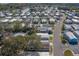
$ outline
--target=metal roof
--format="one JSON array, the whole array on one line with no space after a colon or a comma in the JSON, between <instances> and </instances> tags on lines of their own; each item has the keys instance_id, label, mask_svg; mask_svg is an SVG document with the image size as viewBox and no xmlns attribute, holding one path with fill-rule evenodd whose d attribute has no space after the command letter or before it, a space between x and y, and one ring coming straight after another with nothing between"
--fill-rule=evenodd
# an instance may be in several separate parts
<instances>
[{"instance_id":1,"label":"metal roof","mask_svg":"<svg viewBox=\"0 0 79 59\"><path fill-rule=\"evenodd\" d=\"M66 34L65 35L69 37L71 39L78 39L76 37L72 32L68 31L64 33Z\"/></svg>"},{"instance_id":2,"label":"metal roof","mask_svg":"<svg viewBox=\"0 0 79 59\"><path fill-rule=\"evenodd\" d=\"M72 26L75 30L79 30L79 25L75 24L72 24Z\"/></svg>"},{"instance_id":3,"label":"metal roof","mask_svg":"<svg viewBox=\"0 0 79 59\"><path fill-rule=\"evenodd\" d=\"M74 31L74 33L76 33L79 37L79 31Z\"/></svg>"}]
</instances>

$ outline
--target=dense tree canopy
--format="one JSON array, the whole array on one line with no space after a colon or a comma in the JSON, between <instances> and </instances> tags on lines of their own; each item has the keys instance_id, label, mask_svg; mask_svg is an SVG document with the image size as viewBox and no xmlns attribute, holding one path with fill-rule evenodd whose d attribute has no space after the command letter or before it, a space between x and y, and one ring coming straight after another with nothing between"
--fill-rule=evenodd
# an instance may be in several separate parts
<instances>
[{"instance_id":1,"label":"dense tree canopy","mask_svg":"<svg viewBox=\"0 0 79 59\"><path fill-rule=\"evenodd\" d=\"M19 36L7 39L8 40L3 40L3 45L1 49L0 50L0 55L11 55L9 56L14 55L18 55L20 52L21 51L33 50L37 50L41 48L41 46L40 37L39 37L35 35L28 35L24 36Z\"/></svg>"}]
</instances>

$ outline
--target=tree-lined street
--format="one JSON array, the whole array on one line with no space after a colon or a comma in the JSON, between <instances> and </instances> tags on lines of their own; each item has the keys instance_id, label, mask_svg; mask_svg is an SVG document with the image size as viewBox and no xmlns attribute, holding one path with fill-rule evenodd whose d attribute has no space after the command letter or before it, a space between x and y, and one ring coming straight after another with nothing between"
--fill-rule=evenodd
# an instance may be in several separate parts
<instances>
[{"instance_id":1,"label":"tree-lined street","mask_svg":"<svg viewBox=\"0 0 79 59\"><path fill-rule=\"evenodd\" d=\"M60 20L60 21L55 24L54 33L54 38L53 42L54 46L54 56L62 56L63 55L63 51L62 44L60 39L62 39L60 37L62 29L63 22L65 19L65 15L63 13L63 15Z\"/></svg>"}]
</instances>

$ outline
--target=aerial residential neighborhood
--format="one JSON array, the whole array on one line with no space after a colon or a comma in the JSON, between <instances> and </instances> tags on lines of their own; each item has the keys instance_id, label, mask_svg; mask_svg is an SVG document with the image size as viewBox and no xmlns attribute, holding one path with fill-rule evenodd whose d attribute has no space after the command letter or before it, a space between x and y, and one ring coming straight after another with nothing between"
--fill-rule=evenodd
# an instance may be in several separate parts
<instances>
[{"instance_id":1,"label":"aerial residential neighborhood","mask_svg":"<svg viewBox=\"0 0 79 59\"><path fill-rule=\"evenodd\" d=\"M79 4L71 3L73 4L63 3L58 4L56 3L49 3L51 4L47 3L2 3L4 4L0 4L0 56L79 56Z\"/></svg>"}]
</instances>

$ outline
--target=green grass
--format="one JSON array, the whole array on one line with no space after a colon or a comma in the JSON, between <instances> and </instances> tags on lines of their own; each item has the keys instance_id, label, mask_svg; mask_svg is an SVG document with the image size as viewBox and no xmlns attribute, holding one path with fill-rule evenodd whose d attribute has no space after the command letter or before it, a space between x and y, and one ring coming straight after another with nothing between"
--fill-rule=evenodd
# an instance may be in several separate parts
<instances>
[{"instance_id":1,"label":"green grass","mask_svg":"<svg viewBox=\"0 0 79 59\"><path fill-rule=\"evenodd\" d=\"M54 37L52 33L49 38L49 42L53 44L53 37ZM53 46L54 45L50 46L49 51L49 55L53 55L52 54L53 49L52 51L53 47Z\"/></svg>"},{"instance_id":2,"label":"green grass","mask_svg":"<svg viewBox=\"0 0 79 59\"><path fill-rule=\"evenodd\" d=\"M53 41L53 37L54 37L52 33L49 38L49 41L52 42Z\"/></svg>"},{"instance_id":3,"label":"green grass","mask_svg":"<svg viewBox=\"0 0 79 59\"><path fill-rule=\"evenodd\" d=\"M63 35L60 36L61 40L60 38L62 44L66 44L67 42L63 36Z\"/></svg>"}]
</instances>

